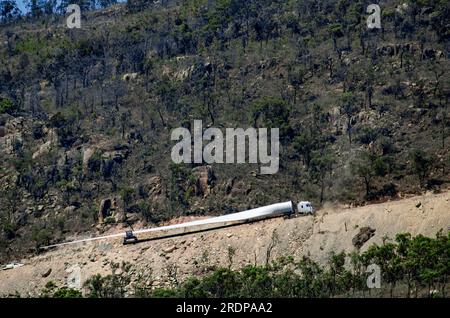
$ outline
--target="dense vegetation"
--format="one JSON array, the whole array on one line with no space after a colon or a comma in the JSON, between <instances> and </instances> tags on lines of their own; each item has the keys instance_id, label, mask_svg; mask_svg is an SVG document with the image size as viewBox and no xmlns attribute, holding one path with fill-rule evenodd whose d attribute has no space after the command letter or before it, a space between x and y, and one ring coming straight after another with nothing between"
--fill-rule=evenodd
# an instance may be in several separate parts
<instances>
[{"instance_id":1,"label":"dense vegetation","mask_svg":"<svg viewBox=\"0 0 450 318\"><path fill-rule=\"evenodd\" d=\"M183 282L172 279L169 287L153 289L147 283L152 277L130 284L129 265L123 264L124 271L119 274L114 274L105 276L95 275L85 282L85 297L117 298L124 297L161 297L206 298L215 297L224 298L241 297L246 298L277 297L437 297L448 297L450 284L448 280L450 272L450 234L446 236L439 232L434 239L419 235L414 237L408 233L396 235L395 242L386 238L382 245L372 245L364 252L354 252L348 255L342 252L330 255L328 266L321 266L306 256L296 261L292 256L281 258L265 266L248 265L238 270L231 269L232 255L229 267L211 268L209 273L202 277L192 277ZM42 297L82 297L81 291L66 288L59 288L50 281L42 293ZM367 281L371 272L366 272L369 264L377 264L381 270L381 289L368 289Z\"/></svg>"},{"instance_id":2,"label":"dense vegetation","mask_svg":"<svg viewBox=\"0 0 450 318\"><path fill-rule=\"evenodd\" d=\"M0 159L0 258L9 259L47 243L63 240L68 233L88 231L103 220L101 231L115 223L140 221L153 224L181 215L224 213L288 199L310 199L318 206L327 200L359 204L429 190L438 191L448 185L450 168L448 98L449 0L387 1L382 2L382 29L366 29L367 1L258 0L131 1L121 5L111 1L69 1L83 4L82 29L67 29L61 8L52 1L30 1L29 13L22 17L11 1L0 1ZM208 189L201 186L198 165L172 165L170 158L170 130L182 126L190 128L194 119L202 119L205 127L279 127L281 132L280 172L272 176L259 175L257 165L213 165L206 178ZM118 198L117 207L99 213L101 199Z\"/></svg>"}]
</instances>

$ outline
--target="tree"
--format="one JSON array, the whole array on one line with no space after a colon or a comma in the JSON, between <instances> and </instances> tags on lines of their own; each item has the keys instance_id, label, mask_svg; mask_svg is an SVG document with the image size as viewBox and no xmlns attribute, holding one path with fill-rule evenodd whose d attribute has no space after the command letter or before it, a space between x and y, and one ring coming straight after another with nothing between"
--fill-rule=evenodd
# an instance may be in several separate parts
<instances>
[{"instance_id":1,"label":"tree","mask_svg":"<svg viewBox=\"0 0 450 318\"><path fill-rule=\"evenodd\" d=\"M324 199L325 180L328 173L331 175L333 165L335 161L333 157L330 153L315 153L312 158L311 163L311 174L313 178L316 182L320 184L320 203L322 203Z\"/></svg>"},{"instance_id":2,"label":"tree","mask_svg":"<svg viewBox=\"0 0 450 318\"><path fill-rule=\"evenodd\" d=\"M66 287L63 287L59 289L53 294L53 298L82 298L82 292L77 289L70 288Z\"/></svg>"},{"instance_id":3,"label":"tree","mask_svg":"<svg viewBox=\"0 0 450 318\"><path fill-rule=\"evenodd\" d=\"M341 95L340 106L340 111L346 116L347 120L347 131L350 145L352 142L352 133L353 121L353 117L359 110L359 101L357 97L354 93L350 92L346 92Z\"/></svg>"},{"instance_id":4,"label":"tree","mask_svg":"<svg viewBox=\"0 0 450 318\"><path fill-rule=\"evenodd\" d=\"M365 280L362 276L363 272L363 266L362 259L360 255L357 251L354 251L349 254L350 259L350 263L352 267L353 271L352 282L351 281L352 287L352 292L354 296L356 290L362 290L364 296L364 289L367 285Z\"/></svg>"},{"instance_id":5,"label":"tree","mask_svg":"<svg viewBox=\"0 0 450 318\"><path fill-rule=\"evenodd\" d=\"M20 196L19 189L16 185L12 187L9 187L1 192L1 198L0 202L3 208L0 211L0 225L6 239L10 239L14 238L17 227L14 220L14 215L20 202Z\"/></svg>"},{"instance_id":6,"label":"tree","mask_svg":"<svg viewBox=\"0 0 450 318\"><path fill-rule=\"evenodd\" d=\"M331 295L334 295L342 286L338 283L338 279L345 270L344 266L345 264L345 258L346 254L343 251L337 254L333 251L330 256L328 262L329 262L330 272L332 280L330 283L331 283L329 287Z\"/></svg>"},{"instance_id":7,"label":"tree","mask_svg":"<svg viewBox=\"0 0 450 318\"><path fill-rule=\"evenodd\" d=\"M384 239L383 245L380 246L376 245L372 245L367 252L372 255L372 259L374 263L380 266L381 272L383 276L384 281L390 283L390 297L393 298L393 291L397 282L402 276L400 263L400 259L396 252L396 245L392 243L386 243Z\"/></svg>"},{"instance_id":8,"label":"tree","mask_svg":"<svg viewBox=\"0 0 450 318\"><path fill-rule=\"evenodd\" d=\"M292 129L289 124L290 109L284 100L274 97L263 97L256 100L252 103L252 116L254 127L258 127L258 121L262 120L261 121L265 128L279 128L280 132L280 138L285 139L289 138L292 133Z\"/></svg>"},{"instance_id":9,"label":"tree","mask_svg":"<svg viewBox=\"0 0 450 318\"><path fill-rule=\"evenodd\" d=\"M344 34L343 35L342 25L337 23L336 23L329 26L329 31L332 37L333 45L333 50L337 52L338 50L337 39L343 36Z\"/></svg>"},{"instance_id":10,"label":"tree","mask_svg":"<svg viewBox=\"0 0 450 318\"><path fill-rule=\"evenodd\" d=\"M72 0L60 0L59 3L59 5L57 5L57 10L59 14L66 14L67 7L71 4L72 4Z\"/></svg>"},{"instance_id":11,"label":"tree","mask_svg":"<svg viewBox=\"0 0 450 318\"><path fill-rule=\"evenodd\" d=\"M441 127L441 132L442 148L445 149L445 141L447 137L448 137L450 133L448 128L450 125L450 119L447 110L447 106L446 104L444 111L443 109L440 115Z\"/></svg>"},{"instance_id":12,"label":"tree","mask_svg":"<svg viewBox=\"0 0 450 318\"><path fill-rule=\"evenodd\" d=\"M121 195L124 205L124 209L126 212L132 202L133 201L134 191L132 188L125 188L121 190Z\"/></svg>"},{"instance_id":13,"label":"tree","mask_svg":"<svg viewBox=\"0 0 450 318\"><path fill-rule=\"evenodd\" d=\"M407 233L400 233L402 234L397 234L395 240L397 244L396 249L396 253L399 258L402 275L404 280L406 280L407 288L407 296L409 299L413 280L413 275L415 268L415 264L409 259L408 254L410 248L411 240L411 234Z\"/></svg>"},{"instance_id":14,"label":"tree","mask_svg":"<svg viewBox=\"0 0 450 318\"><path fill-rule=\"evenodd\" d=\"M429 285L430 290L430 285L435 276L434 270L437 264L436 252L433 248L432 243L433 240L429 238L422 235L418 235L411 240L408 247L407 258L409 263L412 268L412 275L414 280L415 286L415 297L417 297L419 287L425 283Z\"/></svg>"},{"instance_id":15,"label":"tree","mask_svg":"<svg viewBox=\"0 0 450 318\"><path fill-rule=\"evenodd\" d=\"M301 133L294 137L293 144L293 146L296 152L301 156L303 162L309 170L309 168L311 160L312 151L317 148L317 142L310 131L306 131Z\"/></svg>"},{"instance_id":16,"label":"tree","mask_svg":"<svg viewBox=\"0 0 450 318\"><path fill-rule=\"evenodd\" d=\"M374 89L373 90L374 72L373 67L369 67L366 73L367 77L366 76L365 87L365 97L366 101L365 105L367 105L370 109L372 106L372 100Z\"/></svg>"},{"instance_id":17,"label":"tree","mask_svg":"<svg viewBox=\"0 0 450 318\"><path fill-rule=\"evenodd\" d=\"M417 175L419 179L420 187L424 186L427 178L431 167L432 161L431 157L426 154L423 150L417 149L411 154L413 172Z\"/></svg>"},{"instance_id":18,"label":"tree","mask_svg":"<svg viewBox=\"0 0 450 318\"><path fill-rule=\"evenodd\" d=\"M449 36L448 29L448 17L450 14L450 9L447 2L443 1L437 1L434 8L433 7L433 12L430 16L432 28L436 33L440 42L448 41Z\"/></svg>"},{"instance_id":19,"label":"tree","mask_svg":"<svg viewBox=\"0 0 450 318\"><path fill-rule=\"evenodd\" d=\"M131 11L131 12L135 12L143 9L148 5L150 5L147 3L152 3L152 2L144 0L127 0L126 5L127 9Z\"/></svg>"},{"instance_id":20,"label":"tree","mask_svg":"<svg viewBox=\"0 0 450 318\"><path fill-rule=\"evenodd\" d=\"M43 0L27 0L26 5L29 10L31 16L35 18L39 17L42 15L45 3L45 1Z\"/></svg>"},{"instance_id":21,"label":"tree","mask_svg":"<svg viewBox=\"0 0 450 318\"><path fill-rule=\"evenodd\" d=\"M14 0L2 0L4 1L0 1L0 13L1 21L4 22L9 22L19 17L21 13L19 8Z\"/></svg>"},{"instance_id":22,"label":"tree","mask_svg":"<svg viewBox=\"0 0 450 318\"><path fill-rule=\"evenodd\" d=\"M58 10L61 14L65 14L68 6L72 4L74 4L79 5L82 12L85 11L91 10L96 8L96 4L99 0L62 0L57 2L59 2ZM56 9L56 5L55 3L55 7Z\"/></svg>"},{"instance_id":23,"label":"tree","mask_svg":"<svg viewBox=\"0 0 450 318\"><path fill-rule=\"evenodd\" d=\"M121 133L121 138L124 139L125 137L125 133L126 129L129 124L131 116L131 112L129 110L124 112L120 115Z\"/></svg>"},{"instance_id":24,"label":"tree","mask_svg":"<svg viewBox=\"0 0 450 318\"><path fill-rule=\"evenodd\" d=\"M47 0L43 5L42 9L43 11L46 15L50 15L56 12L57 6L57 0Z\"/></svg>"},{"instance_id":25,"label":"tree","mask_svg":"<svg viewBox=\"0 0 450 318\"><path fill-rule=\"evenodd\" d=\"M446 298L446 290L448 277L450 273L450 232L446 236L441 229L437 234L434 242L435 246L435 250L434 252L436 256L435 267L438 272L437 277L441 285L441 292L443 297Z\"/></svg>"},{"instance_id":26,"label":"tree","mask_svg":"<svg viewBox=\"0 0 450 318\"><path fill-rule=\"evenodd\" d=\"M101 6L99 7L105 8L109 6L113 5L117 3L117 0L97 0L97 3Z\"/></svg>"},{"instance_id":27,"label":"tree","mask_svg":"<svg viewBox=\"0 0 450 318\"><path fill-rule=\"evenodd\" d=\"M163 107L166 112L170 112L174 111L177 104L177 89L175 85L168 78L164 78L154 86L155 93L158 96L159 102L157 106L157 111L160 117L163 126L166 127L167 123L164 118L162 112Z\"/></svg>"},{"instance_id":28,"label":"tree","mask_svg":"<svg viewBox=\"0 0 450 318\"><path fill-rule=\"evenodd\" d=\"M297 99L297 95L298 91L303 83L304 83L306 72L303 68L297 68L297 69L290 67L288 70L288 79L290 83L294 89L294 93L293 104L295 104Z\"/></svg>"},{"instance_id":29,"label":"tree","mask_svg":"<svg viewBox=\"0 0 450 318\"><path fill-rule=\"evenodd\" d=\"M365 152L361 154L360 159L357 163L353 165L353 169L356 174L363 179L365 187L366 192L365 199L371 199L373 194L372 191L372 184L375 177L380 176L385 176L390 169L389 164L388 157L383 156L379 156L375 154Z\"/></svg>"},{"instance_id":30,"label":"tree","mask_svg":"<svg viewBox=\"0 0 450 318\"><path fill-rule=\"evenodd\" d=\"M95 8L95 2L96 1L90 0L71 0L70 3L71 4L77 4L79 5L81 10L83 11L87 11L91 9L91 8ZM92 5L93 3L94 5Z\"/></svg>"},{"instance_id":31,"label":"tree","mask_svg":"<svg viewBox=\"0 0 450 318\"><path fill-rule=\"evenodd\" d=\"M130 263L124 263L120 264L116 263L111 263L112 274L103 277L99 274L94 275L84 282L84 286L87 290L87 294L89 298L121 298L125 297L125 288L130 282L130 276L126 275L117 274L117 269L121 268L122 272L128 272L130 269Z\"/></svg>"}]
</instances>

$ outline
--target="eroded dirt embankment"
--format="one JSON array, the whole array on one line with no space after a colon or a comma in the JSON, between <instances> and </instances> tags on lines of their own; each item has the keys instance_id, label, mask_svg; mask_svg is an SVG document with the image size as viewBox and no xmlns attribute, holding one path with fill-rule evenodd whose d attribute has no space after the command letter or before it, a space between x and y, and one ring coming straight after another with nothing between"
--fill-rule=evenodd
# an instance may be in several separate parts
<instances>
[{"instance_id":1,"label":"eroded dirt embankment","mask_svg":"<svg viewBox=\"0 0 450 318\"><path fill-rule=\"evenodd\" d=\"M0 271L0 295L19 293L23 296L38 295L48 281L53 281L60 287L68 284L68 278L73 276L74 268L80 268L81 282L95 274L111 274L111 264L126 262L132 264L129 273L134 282L141 276L149 280L144 283L150 287L161 286L174 279L181 281L188 276L201 274L211 265L229 265L230 250L234 250L231 266L237 268L247 264L264 264L269 256L271 260L282 255L292 255L297 258L307 255L322 263L326 262L331 251L351 251L355 249L352 240L362 227L369 227L376 230L374 234L362 247L362 251L374 243L381 244L383 237L387 236L393 238L398 233L405 232L434 236L439 229L450 230L450 192L438 194L428 194L400 200L350 209L334 206L325 207L314 216L302 216L290 219L279 218L212 231L124 246L120 240L114 240L62 247L29 259L22 259L23 267Z\"/></svg>"}]
</instances>

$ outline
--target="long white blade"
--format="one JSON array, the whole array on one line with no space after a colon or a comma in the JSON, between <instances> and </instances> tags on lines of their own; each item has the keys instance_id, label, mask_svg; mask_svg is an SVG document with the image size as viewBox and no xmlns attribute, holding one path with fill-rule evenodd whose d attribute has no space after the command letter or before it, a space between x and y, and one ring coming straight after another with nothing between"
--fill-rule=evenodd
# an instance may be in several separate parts
<instances>
[{"instance_id":1,"label":"long white blade","mask_svg":"<svg viewBox=\"0 0 450 318\"><path fill-rule=\"evenodd\" d=\"M253 219L260 219L292 212L294 211L292 201L274 204L241 212L201 220L166 226L138 230L133 232L135 234L163 231L182 228L188 228L200 225L215 224L219 224L228 222L252 220ZM42 247L43 249L60 246L80 243L112 238L123 237L125 233L118 233L105 236L101 236L97 237L84 239L68 242L50 245L48 246Z\"/></svg>"}]
</instances>

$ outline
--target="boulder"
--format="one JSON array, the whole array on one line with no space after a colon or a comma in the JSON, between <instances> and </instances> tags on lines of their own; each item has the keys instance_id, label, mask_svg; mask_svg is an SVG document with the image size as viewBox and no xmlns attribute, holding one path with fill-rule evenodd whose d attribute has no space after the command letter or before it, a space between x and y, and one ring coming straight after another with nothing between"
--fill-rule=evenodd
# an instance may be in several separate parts
<instances>
[{"instance_id":1,"label":"boulder","mask_svg":"<svg viewBox=\"0 0 450 318\"><path fill-rule=\"evenodd\" d=\"M352 240L353 245L359 249L360 248L372 237L375 235L375 229L368 227L362 227L359 232L360 233L356 234Z\"/></svg>"},{"instance_id":2,"label":"boulder","mask_svg":"<svg viewBox=\"0 0 450 318\"><path fill-rule=\"evenodd\" d=\"M52 148L52 142L50 141L48 141L41 145L37 151L33 153L32 158L35 159L43 155L45 155L49 153Z\"/></svg>"},{"instance_id":3,"label":"boulder","mask_svg":"<svg viewBox=\"0 0 450 318\"><path fill-rule=\"evenodd\" d=\"M125 216L123 208L123 203L121 197L111 197L113 198L108 198L101 200L98 213L98 218L100 223L109 222L112 220L116 223L123 221Z\"/></svg>"},{"instance_id":4,"label":"boulder","mask_svg":"<svg viewBox=\"0 0 450 318\"><path fill-rule=\"evenodd\" d=\"M140 187L144 195L152 198L156 197L162 194L162 180L160 176L154 176L146 179Z\"/></svg>"},{"instance_id":5,"label":"boulder","mask_svg":"<svg viewBox=\"0 0 450 318\"><path fill-rule=\"evenodd\" d=\"M42 272L41 276L44 278L48 277L51 273L52 272L52 268L48 268L48 269L43 272Z\"/></svg>"},{"instance_id":6,"label":"boulder","mask_svg":"<svg viewBox=\"0 0 450 318\"><path fill-rule=\"evenodd\" d=\"M176 246L174 245L171 246L163 250L164 253L169 253L173 252L176 248Z\"/></svg>"},{"instance_id":7,"label":"boulder","mask_svg":"<svg viewBox=\"0 0 450 318\"><path fill-rule=\"evenodd\" d=\"M46 142L39 147L38 150L33 153L32 158L35 159L41 156L48 154L52 149L52 148L57 147L58 143L58 135L55 129L47 129L43 132L46 133Z\"/></svg>"},{"instance_id":8,"label":"boulder","mask_svg":"<svg viewBox=\"0 0 450 318\"><path fill-rule=\"evenodd\" d=\"M209 166L203 166L197 167L192 169L192 173L193 175L196 179L195 185L196 195L201 195L206 196L210 194L211 193L211 189L214 187L214 183L216 179L214 172L211 166L207 165Z\"/></svg>"}]
</instances>

